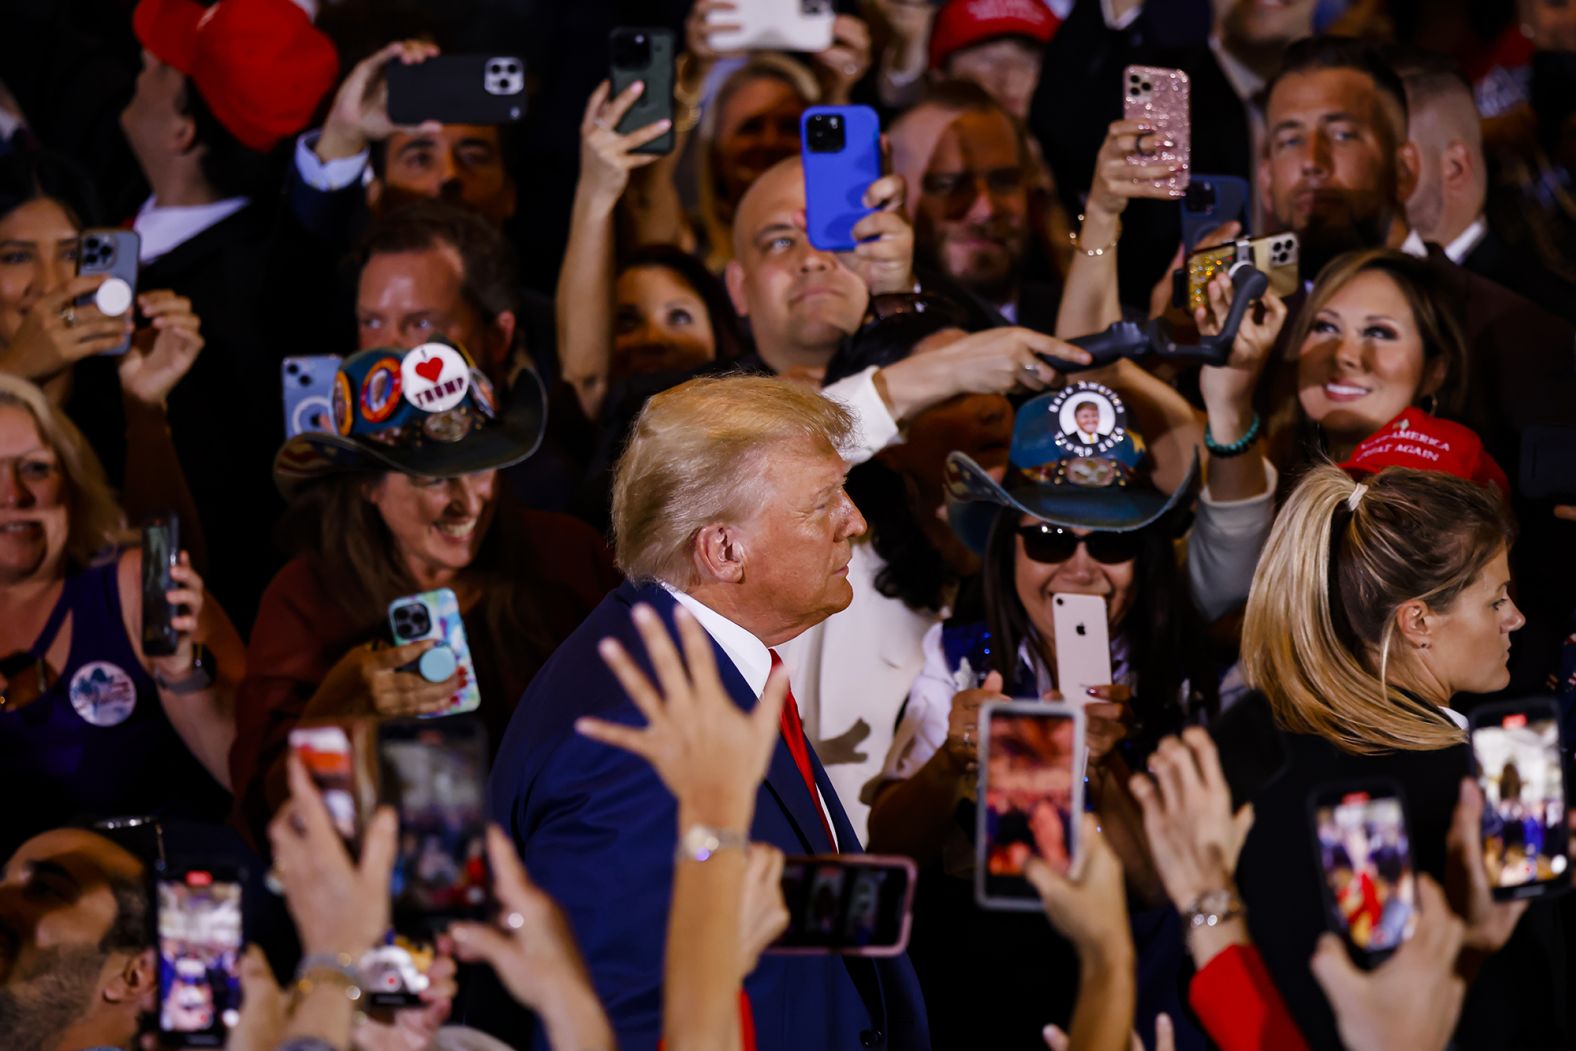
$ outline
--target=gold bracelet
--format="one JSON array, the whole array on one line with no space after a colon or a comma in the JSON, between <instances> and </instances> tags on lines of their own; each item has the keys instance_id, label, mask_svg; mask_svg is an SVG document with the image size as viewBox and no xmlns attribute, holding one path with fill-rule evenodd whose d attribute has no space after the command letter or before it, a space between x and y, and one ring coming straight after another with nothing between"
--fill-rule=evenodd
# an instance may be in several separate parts
<instances>
[{"instance_id":1,"label":"gold bracelet","mask_svg":"<svg viewBox=\"0 0 1576 1051\"><path fill-rule=\"evenodd\" d=\"M1081 229L1085 219L1085 214L1078 214L1078 231L1069 230L1068 237L1072 247L1082 252L1089 257L1100 257L1116 248L1122 231L1120 216L1116 218L1116 228L1110 243L1100 248L1092 249L1084 248L1080 242Z\"/></svg>"}]
</instances>

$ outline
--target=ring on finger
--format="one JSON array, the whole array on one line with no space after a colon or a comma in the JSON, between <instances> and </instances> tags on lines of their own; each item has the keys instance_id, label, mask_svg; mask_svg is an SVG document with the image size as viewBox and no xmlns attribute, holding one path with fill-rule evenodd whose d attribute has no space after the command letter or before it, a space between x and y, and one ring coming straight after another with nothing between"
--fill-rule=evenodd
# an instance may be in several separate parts
<instances>
[{"instance_id":1,"label":"ring on finger","mask_svg":"<svg viewBox=\"0 0 1576 1051\"><path fill-rule=\"evenodd\" d=\"M70 328L74 327L76 320L76 316L74 304L68 303L62 306L59 315L65 327Z\"/></svg>"},{"instance_id":2,"label":"ring on finger","mask_svg":"<svg viewBox=\"0 0 1576 1051\"><path fill-rule=\"evenodd\" d=\"M593 125L602 130L607 130L609 126L605 119L601 117L593 118Z\"/></svg>"},{"instance_id":3,"label":"ring on finger","mask_svg":"<svg viewBox=\"0 0 1576 1051\"><path fill-rule=\"evenodd\" d=\"M511 930L520 930L525 924L525 919L521 913L517 911L511 911L504 919L504 925Z\"/></svg>"},{"instance_id":4,"label":"ring on finger","mask_svg":"<svg viewBox=\"0 0 1576 1051\"><path fill-rule=\"evenodd\" d=\"M1036 362L1024 362L1021 367L1026 372L1036 376L1040 375L1040 365Z\"/></svg>"}]
</instances>

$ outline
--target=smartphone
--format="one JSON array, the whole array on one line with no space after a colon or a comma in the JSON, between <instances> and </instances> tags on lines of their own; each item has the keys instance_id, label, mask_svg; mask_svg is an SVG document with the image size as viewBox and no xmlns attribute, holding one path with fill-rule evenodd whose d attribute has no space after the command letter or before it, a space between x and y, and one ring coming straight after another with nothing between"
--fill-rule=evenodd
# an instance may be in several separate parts
<instances>
[{"instance_id":1,"label":"smartphone","mask_svg":"<svg viewBox=\"0 0 1576 1051\"><path fill-rule=\"evenodd\" d=\"M1044 908L1038 894L1022 873L1030 856L1038 856L1058 872L1068 872L1079 853L1079 824L1083 810L1083 779L1077 771L1085 751L1085 716L1081 706L1064 702L1016 701L986 703L980 713L980 754L977 808L975 898L983 908L1034 911Z\"/></svg>"},{"instance_id":2,"label":"smartphone","mask_svg":"<svg viewBox=\"0 0 1576 1051\"><path fill-rule=\"evenodd\" d=\"M1529 424L1523 429L1519 478L1521 495L1530 499L1551 499L1561 502L1576 502L1576 426L1556 424Z\"/></svg>"},{"instance_id":3,"label":"smartphone","mask_svg":"<svg viewBox=\"0 0 1576 1051\"><path fill-rule=\"evenodd\" d=\"M851 229L873 210L862 203L866 191L882 174L879 119L873 109L865 106L811 106L800 119L808 237L811 245L824 251L850 251L857 245Z\"/></svg>"},{"instance_id":4,"label":"smartphone","mask_svg":"<svg viewBox=\"0 0 1576 1051\"><path fill-rule=\"evenodd\" d=\"M1393 781L1377 780L1318 789L1312 800L1313 822L1325 904L1331 929L1343 937L1356 963L1374 967L1403 943L1415 930L1418 901L1405 806L1399 785Z\"/></svg>"},{"instance_id":5,"label":"smartphone","mask_svg":"<svg viewBox=\"0 0 1576 1051\"><path fill-rule=\"evenodd\" d=\"M241 1000L239 964L244 948L242 893L244 873L234 868L169 866L161 862L155 868L155 903L158 950L158 1029L162 1047L224 1047L230 1030L238 1023Z\"/></svg>"},{"instance_id":6,"label":"smartphone","mask_svg":"<svg viewBox=\"0 0 1576 1051\"><path fill-rule=\"evenodd\" d=\"M169 603L165 595L176 586L169 572L178 562L180 546L178 517L171 512L150 518L142 528L142 606L141 649L146 656L168 656L176 653L180 637L170 622L179 611Z\"/></svg>"},{"instance_id":7,"label":"smartphone","mask_svg":"<svg viewBox=\"0 0 1576 1051\"><path fill-rule=\"evenodd\" d=\"M1251 234L1249 210L1251 198L1249 185L1246 179L1234 176L1197 174L1192 176L1181 202L1181 222L1184 245L1190 250L1204 234L1227 222L1236 221L1241 230Z\"/></svg>"},{"instance_id":8,"label":"smartphone","mask_svg":"<svg viewBox=\"0 0 1576 1051\"><path fill-rule=\"evenodd\" d=\"M369 812L372 778L370 764L363 759L366 728L354 722L299 724L289 732L288 743L318 790L336 829L354 855L359 855L359 839L365 814Z\"/></svg>"},{"instance_id":9,"label":"smartphone","mask_svg":"<svg viewBox=\"0 0 1576 1051\"><path fill-rule=\"evenodd\" d=\"M1187 74L1177 69L1133 65L1124 69L1124 120L1146 122L1155 132L1145 137L1145 144L1154 147L1148 152L1129 154L1128 159L1131 164L1173 163L1182 169L1166 178L1153 180L1154 187L1176 191L1186 190L1190 181L1190 83ZM1162 139L1174 142L1173 146L1160 146Z\"/></svg>"},{"instance_id":10,"label":"smartphone","mask_svg":"<svg viewBox=\"0 0 1576 1051\"><path fill-rule=\"evenodd\" d=\"M707 17L709 23L739 27L735 29L713 30L707 33L710 48L723 53L753 50L776 50L806 53L825 51L833 43L835 13L832 0L733 0L735 10L711 12Z\"/></svg>"},{"instance_id":11,"label":"smartphone","mask_svg":"<svg viewBox=\"0 0 1576 1051\"><path fill-rule=\"evenodd\" d=\"M866 855L836 855L832 856L790 857L785 860L781 884L790 919L786 931L765 951L782 954L836 954L866 956L895 956L905 951L910 933L916 872L914 862L906 857Z\"/></svg>"},{"instance_id":12,"label":"smartphone","mask_svg":"<svg viewBox=\"0 0 1576 1051\"><path fill-rule=\"evenodd\" d=\"M644 90L616 127L619 134L630 134L662 119L672 120L674 116L673 92L675 51L674 34L667 28L614 28L610 36L610 65L611 97L615 97L636 81L644 81ZM664 155L674 149L674 132L671 127L667 133L635 149L636 153Z\"/></svg>"},{"instance_id":13,"label":"smartphone","mask_svg":"<svg viewBox=\"0 0 1576 1051\"><path fill-rule=\"evenodd\" d=\"M1571 887L1568 814L1569 810L1558 709L1552 697L1490 705L1471 712L1470 735L1477 779L1484 796L1482 850L1495 900L1503 901L1559 894Z\"/></svg>"},{"instance_id":14,"label":"smartphone","mask_svg":"<svg viewBox=\"0 0 1576 1051\"><path fill-rule=\"evenodd\" d=\"M281 387L284 410L284 431L286 439L305 433L335 433L332 408L334 382L342 360L337 355L315 355L285 358L281 366Z\"/></svg>"},{"instance_id":15,"label":"smartphone","mask_svg":"<svg viewBox=\"0 0 1576 1051\"><path fill-rule=\"evenodd\" d=\"M401 645L426 639L438 639L439 643L420 658L418 672L433 681L443 682L456 669L463 671L462 684L451 697L449 706L427 718L474 711L481 704L475 669L455 594L451 589L444 588L396 599L389 605L389 617L395 644Z\"/></svg>"},{"instance_id":16,"label":"smartphone","mask_svg":"<svg viewBox=\"0 0 1576 1051\"><path fill-rule=\"evenodd\" d=\"M511 55L459 54L436 56L418 64L391 63L387 66L388 114L394 125L414 125L431 120L446 124L503 124L522 120L526 109L525 64L520 57Z\"/></svg>"},{"instance_id":17,"label":"smartphone","mask_svg":"<svg viewBox=\"0 0 1576 1051\"><path fill-rule=\"evenodd\" d=\"M1102 596L1057 593L1052 598L1057 670L1057 688L1068 701L1083 699L1089 687L1108 685L1113 682L1105 600Z\"/></svg>"},{"instance_id":18,"label":"smartphone","mask_svg":"<svg viewBox=\"0 0 1576 1051\"><path fill-rule=\"evenodd\" d=\"M83 295L76 301L79 306L96 305L106 317L120 317L133 308L137 287L139 266L140 237L135 231L116 229L87 229L80 235L76 270L79 275L108 275L95 291ZM110 355L125 354L130 348L130 336L119 345L104 353Z\"/></svg>"},{"instance_id":19,"label":"smartphone","mask_svg":"<svg viewBox=\"0 0 1576 1051\"><path fill-rule=\"evenodd\" d=\"M1230 244L1194 251L1187 256L1184 267L1185 281L1185 299L1173 305L1184 306L1190 312L1208 304L1206 287L1220 272L1228 272L1237 262L1247 262L1264 272L1269 277L1269 290L1283 299L1296 292L1300 284L1299 245L1296 233L1289 231L1278 234L1255 238L1242 238Z\"/></svg>"}]
</instances>

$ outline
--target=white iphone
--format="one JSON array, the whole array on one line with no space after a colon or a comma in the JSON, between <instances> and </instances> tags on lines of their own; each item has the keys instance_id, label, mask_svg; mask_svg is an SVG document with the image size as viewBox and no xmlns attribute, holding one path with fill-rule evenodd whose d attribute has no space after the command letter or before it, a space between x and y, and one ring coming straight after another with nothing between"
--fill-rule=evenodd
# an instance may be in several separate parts
<instances>
[{"instance_id":1,"label":"white iphone","mask_svg":"<svg viewBox=\"0 0 1576 1051\"><path fill-rule=\"evenodd\" d=\"M1086 690L1090 687L1107 685L1113 682L1106 604L1102 596L1058 593L1052 596L1057 672L1057 688L1065 700L1072 702L1089 699Z\"/></svg>"},{"instance_id":2,"label":"white iphone","mask_svg":"<svg viewBox=\"0 0 1576 1051\"><path fill-rule=\"evenodd\" d=\"M816 53L832 46L835 14L831 0L734 0L734 10L713 12L707 16L710 23L739 27L708 32L708 41L713 50L724 53L751 50L778 50L794 52Z\"/></svg>"}]
</instances>

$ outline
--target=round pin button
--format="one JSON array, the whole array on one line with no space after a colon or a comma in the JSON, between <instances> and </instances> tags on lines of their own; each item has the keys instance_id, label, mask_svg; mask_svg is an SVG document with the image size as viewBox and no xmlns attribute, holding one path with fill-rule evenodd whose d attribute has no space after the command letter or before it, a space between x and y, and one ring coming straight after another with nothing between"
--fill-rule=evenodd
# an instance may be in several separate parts
<instances>
[{"instance_id":1,"label":"round pin button","mask_svg":"<svg viewBox=\"0 0 1576 1051\"><path fill-rule=\"evenodd\" d=\"M123 279L116 277L109 277L99 286L94 295L94 300L100 311L106 316L115 317L125 313L131 305L133 296L129 284Z\"/></svg>"},{"instance_id":2,"label":"round pin button","mask_svg":"<svg viewBox=\"0 0 1576 1051\"><path fill-rule=\"evenodd\" d=\"M418 661L418 671L428 682L441 683L449 679L457 670L457 661L453 652L448 646L440 644L422 654Z\"/></svg>"}]
</instances>

